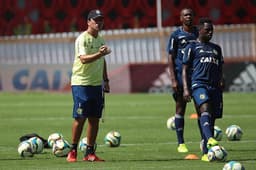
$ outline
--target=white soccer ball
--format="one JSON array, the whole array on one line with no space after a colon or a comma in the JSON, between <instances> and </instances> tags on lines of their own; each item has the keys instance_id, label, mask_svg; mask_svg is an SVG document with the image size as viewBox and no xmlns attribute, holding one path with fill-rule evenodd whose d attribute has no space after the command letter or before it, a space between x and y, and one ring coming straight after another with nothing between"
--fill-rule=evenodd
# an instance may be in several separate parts
<instances>
[{"instance_id":1,"label":"white soccer ball","mask_svg":"<svg viewBox=\"0 0 256 170\"><path fill-rule=\"evenodd\" d=\"M64 136L60 133L54 133L50 134L47 141L49 146L52 147L53 147L54 142L59 139L62 139L63 137Z\"/></svg>"},{"instance_id":2,"label":"white soccer ball","mask_svg":"<svg viewBox=\"0 0 256 170\"><path fill-rule=\"evenodd\" d=\"M64 139L59 139L55 141L52 148L52 153L57 157L62 157L67 156L67 155L71 149L71 145Z\"/></svg>"},{"instance_id":3,"label":"white soccer ball","mask_svg":"<svg viewBox=\"0 0 256 170\"><path fill-rule=\"evenodd\" d=\"M115 131L112 131L108 133L107 134L104 139L104 143L109 146L112 147L116 147L120 146L121 140L121 134L119 132Z\"/></svg>"},{"instance_id":4,"label":"white soccer ball","mask_svg":"<svg viewBox=\"0 0 256 170\"><path fill-rule=\"evenodd\" d=\"M87 137L85 137L81 139L79 143L79 149L83 152L87 151L86 150L87 144ZM97 145L95 142L94 149L95 151L97 147Z\"/></svg>"},{"instance_id":5,"label":"white soccer ball","mask_svg":"<svg viewBox=\"0 0 256 170\"><path fill-rule=\"evenodd\" d=\"M21 157L32 157L33 155L32 147L31 143L27 140L22 142L18 145L18 152Z\"/></svg>"},{"instance_id":6,"label":"white soccer ball","mask_svg":"<svg viewBox=\"0 0 256 170\"><path fill-rule=\"evenodd\" d=\"M235 161L230 161L224 165L223 170L245 170L244 166L239 162Z\"/></svg>"},{"instance_id":7,"label":"white soccer ball","mask_svg":"<svg viewBox=\"0 0 256 170\"><path fill-rule=\"evenodd\" d=\"M223 134L221 128L217 126L214 126L214 137L217 141L221 141Z\"/></svg>"},{"instance_id":8,"label":"white soccer ball","mask_svg":"<svg viewBox=\"0 0 256 170\"><path fill-rule=\"evenodd\" d=\"M173 117L168 118L167 123L167 128L170 130L175 130L176 129L175 124L175 116L171 116Z\"/></svg>"},{"instance_id":9,"label":"white soccer ball","mask_svg":"<svg viewBox=\"0 0 256 170\"><path fill-rule=\"evenodd\" d=\"M215 161L225 161L227 158L228 153L227 152L224 147L218 145L216 146L211 147L208 151L208 158L210 162Z\"/></svg>"},{"instance_id":10,"label":"white soccer ball","mask_svg":"<svg viewBox=\"0 0 256 170\"><path fill-rule=\"evenodd\" d=\"M27 140L31 143L33 153L39 154L37 153L42 153L44 146L43 142L40 138L36 137L33 137Z\"/></svg>"},{"instance_id":11,"label":"white soccer ball","mask_svg":"<svg viewBox=\"0 0 256 170\"><path fill-rule=\"evenodd\" d=\"M231 126L227 127L226 132L225 131L228 140L232 141L239 140L242 138L243 132L241 128L237 125L229 125Z\"/></svg>"}]
</instances>

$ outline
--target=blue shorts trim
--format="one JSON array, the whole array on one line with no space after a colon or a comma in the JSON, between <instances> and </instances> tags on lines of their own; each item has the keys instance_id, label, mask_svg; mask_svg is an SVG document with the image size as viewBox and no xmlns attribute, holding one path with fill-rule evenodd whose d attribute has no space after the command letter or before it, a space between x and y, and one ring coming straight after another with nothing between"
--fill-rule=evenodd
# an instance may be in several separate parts
<instances>
[{"instance_id":1,"label":"blue shorts trim","mask_svg":"<svg viewBox=\"0 0 256 170\"><path fill-rule=\"evenodd\" d=\"M194 101L198 107L199 106L203 104L203 103L210 102L212 105L213 106L214 118L222 118L223 110L223 98L222 91L219 89L207 86L203 87L200 87L193 89L192 94Z\"/></svg>"},{"instance_id":2,"label":"blue shorts trim","mask_svg":"<svg viewBox=\"0 0 256 170\"><path fill-rule=\"evenodd\" d=\"M103 106L103 97L102 86L72 86L72 92L74 105L73 106L73 118L83 118L92 117L101 118L102 114Z\"/></svg>"}]
</instances>

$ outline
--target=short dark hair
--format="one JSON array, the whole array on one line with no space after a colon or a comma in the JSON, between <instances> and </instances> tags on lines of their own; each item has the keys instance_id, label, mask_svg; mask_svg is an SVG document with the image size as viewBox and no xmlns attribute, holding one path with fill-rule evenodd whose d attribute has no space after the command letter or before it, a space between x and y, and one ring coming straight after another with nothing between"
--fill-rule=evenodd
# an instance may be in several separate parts
<instances>
[{"instance_id":1,"label":"short dark hair","mask_svg":"<svg viewBox=\"0 0 256 170\"><path fill-rule=\"evenodd\" d=\"M191 12L194 17L194 12L191 8L187 7L183 8L180 12L180 17L182 15L185 10L187 10L191 11Z\"/></svg>"},{"instance_id":2,"label":"short dark hair","mask_svg":"<svg viewBox=\"0 0 256 170\"><path fill-rule=\"evenodd\" d=\"M204 23L207 23L212 24L212 20L209 18L200 18L199 21L198 27L199 29L204 26Z\"/></svg>"}]
</instances>

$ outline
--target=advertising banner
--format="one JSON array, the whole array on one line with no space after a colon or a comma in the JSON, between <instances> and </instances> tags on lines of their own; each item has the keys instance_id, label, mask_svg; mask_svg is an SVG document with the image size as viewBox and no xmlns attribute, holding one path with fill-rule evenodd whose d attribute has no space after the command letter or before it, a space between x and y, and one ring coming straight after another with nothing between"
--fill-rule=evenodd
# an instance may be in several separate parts
<instances>
[{"instance_id":1,"label":"advertising banner","mask_svg":"<svg viewBox=\"0 0 256 170\"><path fill-rule=\"evenodd\" d=\"M71 65L0 65L0 91L12 91L16 92L29 91L50 91L65 92L70 91L70 87ZM111 93L170 93L172 92L169 74L168 65L160 63L154 63L150 64L128 64L116 69L112 70L109 74ZM224 74L226 82L225 91L230 92L256 92L256 63L226 63L224 66Z\"/></svg>"},{"instance_id":2,"label":"advertising banner","mask_svg":"<svg viewBox=\"0 0 256 170\"><path fill-rule=\"evenodd\" d=\"M63 65L1 65L0 74L0 87L2 91L66 91L70 89L70 81L71 69L70 71L71 66Z\"/></svg>"}]
</instances>

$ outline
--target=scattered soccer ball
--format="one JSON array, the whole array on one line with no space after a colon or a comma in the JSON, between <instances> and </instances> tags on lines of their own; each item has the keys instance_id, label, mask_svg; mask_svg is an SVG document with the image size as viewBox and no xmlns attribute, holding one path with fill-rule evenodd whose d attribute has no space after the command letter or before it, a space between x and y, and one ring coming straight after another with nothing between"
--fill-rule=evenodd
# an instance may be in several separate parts
<instances>
[{"instance_id":1,"label":"scattered soccer ball","mask_svg":"<svg viewBox=\"0 0 256 170\"><path fill-rule=\"evenodd\" d=\"M175 130L176 129L175 124L175 116L170 117L167 121L167 128L171 130Z\"/></svg>"},{"instance_id":2,"label":"scattered soccer ball","mask_svg":"<svg viewBox=\"0 0 256 170\"><path fill-rule=\"evenodd\" d=\"M227 154L228 156L226 149L225 151L224 147L218 145L216 146L211 147L208 151L208 158L210 162L215 161L225 161L227 157Z\"/></svg>"},{"instance_id":3,"label":"scattered soccer ball","mask_svg":"<svg viewBox=\"0 0 256 170\"><path fill-rule=\"evenodd\" d=\"M242 138L243 132L241 128L237 125L231 125L226 129L226 133L225 131L228 140L232 141L239 140Z\"/></svg>"},{"instance_id":4,"label":"scattered soccer ball","mask_svg":"<svg viewBox=\"0 0 256 170\"><path fill-rule=\"evenodd\" d=\"M239 162L235 161L230 161L224 165L223 170L245 170L244 166Z\"/></svg>"},{"instance_id":5,"label":"scattered soccer ball","mask_svg":"<svg viewBox=\"0 0 256 170\"><path fill-rule=\"evenodd\" d=\"M57 157L62 157L67 156L67 155L71 149L71 147L69 143L64 139L59 139L55 141L53 145L52 150L53 154Z\"/></svg>"},{"instance_id":6,"label":"scattered soccer ball","mask_svg":"<svg viewBox=\"0 0 256 170\"><path fill-rule=\"evenodd\" d=\"M53 133L50 135L49 136L47 141L49 146L52 147L53 147L54 142L59 139L62 139L63 137L63 135L59 133Z\"/></svg>"},{"instance_id":7,"label":"scattered soccer ball","mask_svg":"<svg viewBox=\"0 0 256 170\"><path fill-rule=\"evenodd\" d=\"M214 126L214 137L217 141L221 141L223 134L221 128L217 127L219 126Z\"/></svg>"},{"instance_id":8,"label":"scattered soccer ball","mask_svg":"<svg viewBox=\"0 0 256 170\"><path fill-rule=\"evenodd\" d=\"M87 144L87 137L85 137L81 139L79 143L79 149L83 152L87 151L86 150ZM95 142L94 149L95 151L97 147L97 145Z\"/></svg>"},{"instance_id":9,"label":"scattered soccer ball","mask_svg":"<svg viewBox=\"0 0 256 170\"><path fill-rule=\"evenodd\" d=\"M104 143L107 145L111 147L116 147L120 146L121 140L121 136L119 132L115 131L112 131L108 133L107 134L104 139Z\"/></svg>"},{"instance_id":10,"label":"scattered soccer ball","mask_svg":"<svg viewBox=\"0 0 256 170\"><path fill-rule=\"evenodd\" d=\"M21 157L32 157L33 155L31 143L27 140L22 142L18 145L18 152Z\"/></svg>"},{"instance_id":11,"label":"scattered soccer ball","mask_svg":"<svg viewBox=\"0 0 256 170\"><path fill-rule=\"evenodd\" d=\"M32 148L32 152L38 154L38 153L42 153L44 146L44 145L41 139L37 137L33 137L28 140L31 144Z\"/></svg>"}]
</instances>

